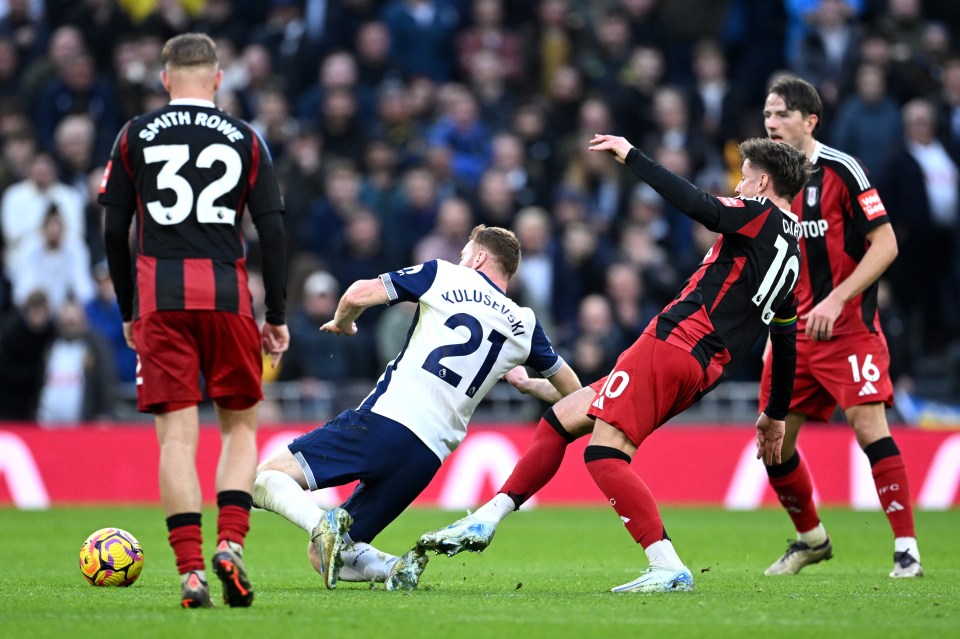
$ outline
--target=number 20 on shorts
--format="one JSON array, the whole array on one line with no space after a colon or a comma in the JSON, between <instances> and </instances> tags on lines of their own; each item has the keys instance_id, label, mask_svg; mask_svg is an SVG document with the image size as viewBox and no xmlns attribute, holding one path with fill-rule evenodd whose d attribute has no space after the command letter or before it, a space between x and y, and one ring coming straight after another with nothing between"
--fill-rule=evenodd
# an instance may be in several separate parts
<instances>
[{"instance_id":1,"label":"number 20 on shorts","mask_svg":"<svg viewBox=\"0 0 960 639\"><path fill-rule=\"evenodd\" d=\"M614 398L618 397L623 393L630 381L629 375L620 371L613 371L607 378L597 395L592 406L602 411L605 398Z\"/></svg>"}]
</instances>

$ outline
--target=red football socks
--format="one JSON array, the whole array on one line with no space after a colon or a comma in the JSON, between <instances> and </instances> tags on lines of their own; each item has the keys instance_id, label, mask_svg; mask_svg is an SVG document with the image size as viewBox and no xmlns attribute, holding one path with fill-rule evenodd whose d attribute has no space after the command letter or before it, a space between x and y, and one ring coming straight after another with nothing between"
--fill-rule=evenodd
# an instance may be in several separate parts
<instances>
[{"instance_id":1,"label":"red football socks","mask_svg":"<svg viewBox=\"0 0 960 639\"><path fill-rule=\"evenodd\" d=\"M879 500L893 531L895 537L915 537L914 521L912 511L912 504L905 465L902 458L899 454L881 459L872 466L872 472Z\"/></svg>"},{"instance_id":2,"label":"red football socks","mask_svg":"<svg viewBox=\"0 0 960 639\"><path fill-rule=\"evenodd\" d=\"M245 537L249 530L250 510L252 506L252 497L250 493L242 491L222 491L217 494L218 514L217 527L218 535L217 539L218 544L225 540L244 546Z\"/></svg>"},{"instance_id":3,"label":"red football socks","mask_svg":"<svg viewBox=\"0 0 960 639\"><path fill-rule=\"evenodd\" d=\"M821 522L813 500L813 486L810 474L805 464L797 452L782 464L767 467L770 483L774 489L781 503L791 518L797 531L802 533L816 528Z\"/></svg>"},{"instance_id":4,"label":"red football socks","mask_svg":"<svg viewBox=\"0 0 960 639\"><path fill-rule=\"evenodd\" d=\"M204 570L204 561L202 553L202 536L199 513L180 513L167 518L168 534L168 542L173 549L179 574L183 574L195 570Z\"/></svg>"},{"instance_id":5,"label":"red football socks","mask_svg":"<svg viewBox=\"0 0 960 639\"><path fill-rule=\"evenodd\" d=\"M588 446L584 456L587 468L596 483L620 517L631 536L645 549L652 544L664 538L664 525L652 494L644 482L631 468L627 455L616 449L599 446Z\"/></svg>"},{"instance_id":6,"label":"red football socks","mask_svg":"<svg viewBox=\"0 0 960 639\"><path fill-rule=\"evenodd\" d=\"M558 427L562 429L552 412L548 412L539 422L533 440L514 468L511 474L498 492L512 497L517 509L531 496L541 489L556 473L563 459L567 446L571 440L560 433ZM551 423L550 416L555 423Z\"/></svg>"}]
</instances>

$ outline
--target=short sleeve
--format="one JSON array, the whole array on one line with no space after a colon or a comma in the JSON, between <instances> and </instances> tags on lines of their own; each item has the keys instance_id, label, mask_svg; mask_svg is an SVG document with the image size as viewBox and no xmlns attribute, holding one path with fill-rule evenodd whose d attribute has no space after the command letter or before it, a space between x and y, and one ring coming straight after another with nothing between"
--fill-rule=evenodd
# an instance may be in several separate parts
<instances>
[{"instance_id":1,"label":"short sleeve","mask_svg":"<svg viewBox=\"0 0 960 639\"><path fill-rule=\"evenodd\" d=\"M104 171L98 194L98 201L102 206L111 205L128 210L133 210L136 206L136 196L132 173L132 165L129 150L129 141L127 137L130 129L129 121L118 134L114 142L109 161Z\"/></svg>"},{"instance_id":2,"label":"short sleeve","mask_svg":"<svg viewBox=\"0 0 960 639\"><path fill-rule=\"evenodd\" d=\"M434 260L420 265L408 267L397 271L381 274L380 278L387 291L390 305L403 301L411 301L416 302L433 284L436 278L438 269L438 262Z\"/></svg>"},{"instance_id":3,"label":"short sleeve","mask_svg":"<svg viewBox=\"0 0 960 639\"><path fill-rule=\"evenodd\" d=\"M531 345L531 352L525 364L537 370L543 377L547 378L556 374L562 367L564 363L563 359L559 357L538 320L534 328Z\"/></svg>"},{"instance_id":4,"label":"short sleeve","mask_svg":"<svg viewBox=\"0 0 960 639\"><path fill-rule=\"evenodd\" d=\"M277 180L272 158L267 145L252 127L247 126L252 135L251 160L251 166L249 170L249 189L247 202L251 215L255 217L262 214L284 210L284 204Z\"/></svg>"}]
</instances>

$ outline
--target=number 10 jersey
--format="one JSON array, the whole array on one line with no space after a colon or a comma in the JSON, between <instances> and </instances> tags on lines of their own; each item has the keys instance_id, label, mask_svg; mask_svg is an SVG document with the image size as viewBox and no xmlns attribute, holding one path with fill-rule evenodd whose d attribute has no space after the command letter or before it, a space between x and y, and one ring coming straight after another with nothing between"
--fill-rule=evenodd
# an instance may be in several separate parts
<instances>
[{"instance_id":1,"label":"number 10 jersey","mask_svg":"<svg viewBox=\"0 0 960 639\"><path fill-rule=\"evenodd\" d=\"M531 309L517 305L479 271L435 259L422 265L380 275L391 302L412 301L418 304L404 347L387 367L374 389L356 410L375 413L398 422L412 431L443 461L465 437L468 421L483 397L506 372L519 365L528 365L545 377L555 375L564 365Z\"/></svg>"},{"instance_id":2,"label":"number 10 jersey","mask_svg":"<svg viewBox=\"0 0 960 639\"><path fill-rule=\"evenodd\" d=\"M241 219L246 206L253 217L284 209L267 146L248 123L228 115L207 101L182 99L129 121L118 134L100 189L99 202L135 216L136 283L133 318L158 310L218 310L252 316L245 263Z\"/></svg>"}]
</instances>

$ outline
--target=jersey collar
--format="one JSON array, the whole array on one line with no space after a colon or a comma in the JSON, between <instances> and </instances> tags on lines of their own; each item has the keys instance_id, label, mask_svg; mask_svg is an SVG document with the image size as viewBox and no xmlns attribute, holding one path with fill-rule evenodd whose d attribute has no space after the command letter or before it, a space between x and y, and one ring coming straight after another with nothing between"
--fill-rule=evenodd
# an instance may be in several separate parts
<instances>
[{"instance_id":1,"label":"jersey collar","mask_svg":"<svg viewBox=\"0 0 960 639\"><path fill-rule=\"evenodd\" d=\"M811 164L816 164L819 158L823 145L821 142L815 140L814 148L812 153L809 159Z\"/></svg>"},{"instance_id":2,"label":"jersey collar","mask_svg":"<svg viewBox=\"0 0 960 639\"><path fill-rule=\"evenodd\" d=\"M481 276L492 286L498 291L505 294L505 291L501 290L497 285L493 283L491 279L484 273L478 270L476 272Z\"/></svg>"},{"instance_id":3,"label":"jersey collar","mask_svg":"<svg viewBox=\"0 0 960 639\"><path fill-rule=\"evenodd\" d=\"M168 103L172 106L195 106L211 108L217 108L214 102L206 100L193 98L182 98L173 100Z\"/></svg>"}]
</instances>

